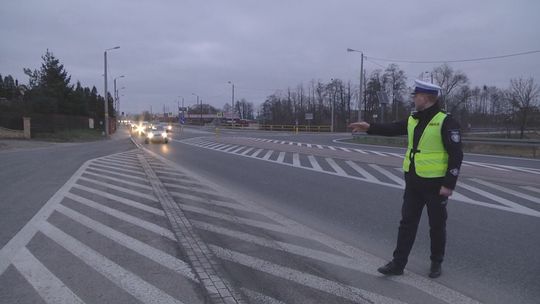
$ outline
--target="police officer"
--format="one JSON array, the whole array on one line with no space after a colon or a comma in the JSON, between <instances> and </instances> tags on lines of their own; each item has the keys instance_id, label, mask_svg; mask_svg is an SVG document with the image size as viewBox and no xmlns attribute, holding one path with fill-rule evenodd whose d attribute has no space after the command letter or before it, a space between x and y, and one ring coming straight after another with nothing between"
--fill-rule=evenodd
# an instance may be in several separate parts
<instances>
[{"instance_id":1,"label":"police officer","mask_svg":"<svg viewBox=\"0 0 540 304\"><path fill-rule=\"evenodd\" d=\"M364 122L353 123L349 125L355 131L365 131L369 134L389 136L408 135L408 145L403 165L406 184L405 188L396 248L393 254L393 260L377 270L384 275L401 275L406 264L416 236L417 229L424 205L427 206L430 227L431 249L431 264L429 277L436 278L442 274L441 264L444 258L446 238L447 200L455 187L463 157L459 124L452 117L441 110L438 104L437 98L440 87L436 85L415 79L415 86L413 97L416 111L405 120L386 124L371 124Z\"/></svg>"}]
</instances>

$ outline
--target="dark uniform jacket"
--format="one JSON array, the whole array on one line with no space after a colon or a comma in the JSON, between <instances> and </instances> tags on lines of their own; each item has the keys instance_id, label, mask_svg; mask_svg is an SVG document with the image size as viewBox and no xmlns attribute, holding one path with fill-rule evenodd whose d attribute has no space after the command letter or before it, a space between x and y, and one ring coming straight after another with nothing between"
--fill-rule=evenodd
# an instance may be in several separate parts
<instances>
[{"instance_id":1,"label":"dark uniform jacket","mask_svg":"<svg viewBox=\"0 0 540 304\"><path fill-rule=\"evenodd\" d=\"M463 157L461 141L460 127L457 121L453 119L450 115L447 115L443 122L441 130L443 142L445 148L448 154L448 168L445 177L439 178L424 178L417 176L414 166L414 162L411 162L410 169L406 176L406 180L431 186L436 187L444 186L450 189L454 189L457 181L461 164ZM384 124L372 123L367 133L370 134L388 136L407 135L408 118L401 121ZM415 113L412 116L420 120L414 131L413 150L417 150L418 144L421 136L427 125L436 114L441 111L440 106L436 104L426 109Z\"/></svg>"}]
</instances>

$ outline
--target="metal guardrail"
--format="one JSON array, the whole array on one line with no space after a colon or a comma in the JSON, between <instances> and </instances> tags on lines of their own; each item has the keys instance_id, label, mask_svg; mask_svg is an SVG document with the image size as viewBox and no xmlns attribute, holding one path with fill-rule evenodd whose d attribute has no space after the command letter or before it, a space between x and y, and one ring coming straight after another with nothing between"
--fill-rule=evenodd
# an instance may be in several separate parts
<instances>
[{"instance_id":1,"label":"metal guardrail","mask_svg":"<svg viewBox=\"0 0 540 304\"><path fill-rule=\"evenodd\" d=\"M279 131L304 132L330 132L331 130L331 126L327 125L316 125L314 126L306 125L260 125L258 130Z\"/></svg>"}]
</instances>

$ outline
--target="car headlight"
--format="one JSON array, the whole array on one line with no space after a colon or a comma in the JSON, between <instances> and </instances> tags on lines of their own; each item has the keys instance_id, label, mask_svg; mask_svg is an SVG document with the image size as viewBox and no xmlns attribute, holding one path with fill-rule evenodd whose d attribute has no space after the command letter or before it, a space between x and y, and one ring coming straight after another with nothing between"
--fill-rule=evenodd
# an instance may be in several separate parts
<instances>
[{"instance_id":1,"label":"car headlight","mask_svg":"<svg viewBox=\"0 0 540 304\"><path fill-rule=\"evenodd\" d=\"M150 138L150 139L154 137L154 135L151 131L149 134L148 132L148 138Z\"/></svg>"},{"instance_id":2,"label":"car headlight","mask_svg":"<svg viewBox=\"0 0 540 304\"><path fill-rule=\"evenodd\" d=\"M168 130L172 130L172 126L168 126L168 128L167 126Z\"/></svg>"},{"instance_id":3,"label":"car headlight","mask_svg":"<svg viewBox=\"0 0 540 304\"><path fill-rule=\"evenodd\" d=\"M162 135L162 137L165 137L163 138L167 137L167 133L165 132L163 132Z\"/></svg>"}]
</instances>

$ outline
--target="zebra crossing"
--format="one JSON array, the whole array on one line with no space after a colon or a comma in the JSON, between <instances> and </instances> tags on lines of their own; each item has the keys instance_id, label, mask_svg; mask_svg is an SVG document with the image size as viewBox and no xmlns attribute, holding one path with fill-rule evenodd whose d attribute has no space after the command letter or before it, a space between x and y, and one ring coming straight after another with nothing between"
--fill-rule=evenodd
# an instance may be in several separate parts
<instances>
[{"instance_id":1,"label":"zebra crossing","mask_svg":"<svg viewBox=\"0 0 540 304\"><path fill-rule=\"evenodd\" d=\"M218 260L224 264L228 275L232 276L237 283L237 287L251 303L463 303L478 303L476 300L426 278L409 272L403 277L387 278L391 285L389 289L377 288L373 291L373 286L379 284L380 276L375 269L384 261L364 251L337 240L260 206L255 202L249 202L235 196L220 186L208 181L192 172L184 172L190 179L176 182L185 186L179 187L169 184L171 177L162 173L172 174L172 170L158 172L167 165L178 170L175 174L182 174L183 170L167 160L157 155L158 159L149 161L150 165L155 169L169 192ZM405 295L399 292L399 286L410 288L414 291ZM190 187L196 179L199 183L200 187Z\"/></svg>"},{"instance_id":2,"label":"zebra crossing","mask_svg":"<svg viewBox=\"0 0 540 304\"><path fill-rule=\"evenodd\" d=\"M71 178L19 232L0 250L0 303L135 303L206 303L204 296L200 291L200 283L188 263L179 256L175 237L168 227L168 222L136 157L141 151L135 150L87 161Z\"/></svg>"},{"instance_id":3,"label":"zebra crossing","mask_svg":"<svg viewBox=\"0 0 540 304\"><path fill-rule=\"evenodd\" d=\"M339 158L324 157L297 152L287 152L270 149L261 149L244 145L221 143L217 143L210 138L190 138L179 142L198 147L286 166L328 174L394 188L403 188L405 184L403 177L402 168L365 163L360 161L339 159ZM527 185L504 185L500 183L487 182L479 178L461 178L451 199L460 202L529 216L540 217L540 207L538 203L539 199L540 187ZM529 173L534 176L540 174L540 170L503 165L486 164L474 162L464 162L464 166L478 165L483 167L487 166L507 171L512 170ZM289 145L290 142L276 140L270 142ZM388 157L393 155L383 152L379 152ZM362 151L369 154L369 151Z\"/></svg>"}]
</instances>

